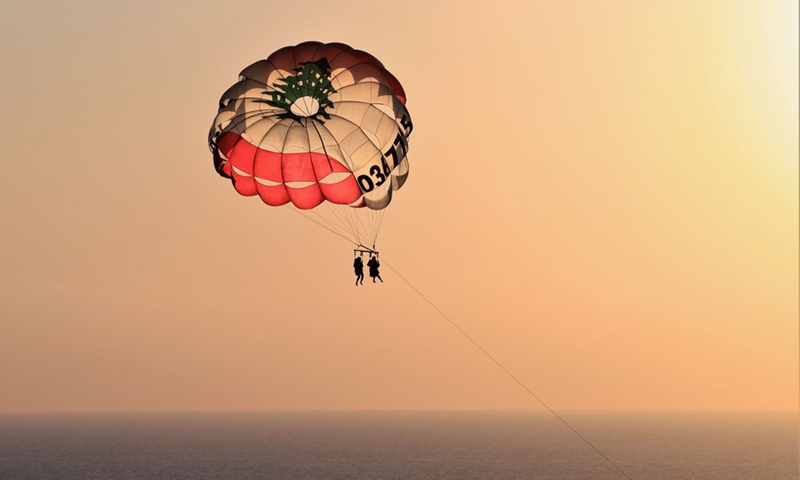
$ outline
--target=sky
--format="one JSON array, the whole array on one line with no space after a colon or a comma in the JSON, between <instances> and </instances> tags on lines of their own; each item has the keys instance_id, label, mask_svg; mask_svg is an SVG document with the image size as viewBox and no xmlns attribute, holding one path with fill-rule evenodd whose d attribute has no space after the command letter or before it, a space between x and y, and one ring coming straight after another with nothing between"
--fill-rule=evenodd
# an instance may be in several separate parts
<instances>
[{"instance_id":1,"label":"sky","mask_svg":"<svg viewBox=\"0 0 800 480\"><path fill-rule=\"evenodd\" d=\"M656 1L328 2L184 1L0 2L0 99L5 107L0 123L6 142L0 192L0 411L256 410L289 409L537 409L538 404L433 309L412 285L554 409L797 410L798 396L798 4L793 1ZM281 47L307 41L342 42L374 54L404 85L415 127L410 140L410 177L386 211L379 239L384 284L353 287L352 245L291 212L240 196L214 170L206 139L220 97L245 67Z\"/></svg>"}]
</instances>

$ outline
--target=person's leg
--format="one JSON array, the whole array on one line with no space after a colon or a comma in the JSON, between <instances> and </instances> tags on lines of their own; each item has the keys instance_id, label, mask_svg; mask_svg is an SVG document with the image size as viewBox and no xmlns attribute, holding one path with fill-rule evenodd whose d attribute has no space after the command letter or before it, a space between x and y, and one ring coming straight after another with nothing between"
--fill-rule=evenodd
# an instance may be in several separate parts
<instances>
[{"instance_id":1,"label":"person's leg","mask_svg":"<svg viewBox=\"0 0 800 480\"><path fill-rule=\"evenodd\" d=\"M381 282L382 284L383 282L383 281L381 277L379 276L381 275L377 275L377 277Z\"/></svg>"}]
</instances>

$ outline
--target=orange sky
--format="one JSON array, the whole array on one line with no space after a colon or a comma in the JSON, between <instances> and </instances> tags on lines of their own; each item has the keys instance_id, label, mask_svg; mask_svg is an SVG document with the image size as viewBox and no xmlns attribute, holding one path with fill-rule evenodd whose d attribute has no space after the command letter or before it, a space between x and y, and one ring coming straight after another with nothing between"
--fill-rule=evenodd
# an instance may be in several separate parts
<instances>
[{"instance_id":1,"label":"orange sky","mask_svg":"<svg viewBox=\"0 0 800 480\"><path fill-rule=\"evenodd\" d=\"M384 285L353 288L350 245L288 211L238 196L214 171L205 140L220 96L244 67L282 46L313 40L344 42L376 55L404 84L415 126L410 149L411 176L387 211L378 245L387 261L555 409L797 409L798 389L798 8L795 1L463 2L457 8L445 2L287 2L137 2L124 6L86 0L66 6L58 2L6 2L0 6L0 93L6 162L0 181L0 411L241 409L538 408L535 402L442 319L388 268L383 268Z\"/></svg>"}]
</instances>

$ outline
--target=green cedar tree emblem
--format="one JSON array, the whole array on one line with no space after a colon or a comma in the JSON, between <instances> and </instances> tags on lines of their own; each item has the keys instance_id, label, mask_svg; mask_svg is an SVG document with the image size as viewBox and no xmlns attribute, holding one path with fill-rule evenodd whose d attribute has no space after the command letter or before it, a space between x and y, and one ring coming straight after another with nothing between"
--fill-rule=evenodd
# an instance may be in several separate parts
<instances>
[{"instance_id":1,"label":"green cedar tree emblem","mask_svg":"<svg viewBox=\"0 0 800 480\"><path fill-rule=\"evenodd\" d=\"M263 95L268 95L270 99L254 100L286 111L280 117L293 119L299 121L304 117L308 117L323 121L316 117L320 115L326 119L332 118L325 109L334 105L327 97L337 91L331 84L330 73L330 67L327 59L323 57L315 61L301 62L301 68L295 68L296 75L278 79L273 85L276 91L263 91ZM301 101L293 108L298 100ZM316 103L318 108L314 108ZM280 81L285 83L276 83Z\"/></svg>"}]
</instances>

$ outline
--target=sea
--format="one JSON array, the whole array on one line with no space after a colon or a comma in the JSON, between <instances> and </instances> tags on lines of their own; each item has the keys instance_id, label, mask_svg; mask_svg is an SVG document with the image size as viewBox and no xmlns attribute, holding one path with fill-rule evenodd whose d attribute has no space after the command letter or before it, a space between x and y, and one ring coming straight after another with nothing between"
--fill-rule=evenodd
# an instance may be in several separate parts
<instances>
[{"instance_id":1,"label":"sea","mask_svg":"<svg viewBox=\"0 0 800 480\"><path fill-rule=\"evenodd\" d=\"M273 411L265 412L39 413L0 413L0 479L5 480L201 480L206 479L237 480L262 479L289 480L627 480L694 480L798 480L798 417L796 412L606 412L567 411L558 413L609 461L547 411Z\"/></svg>"}]
</instances>

